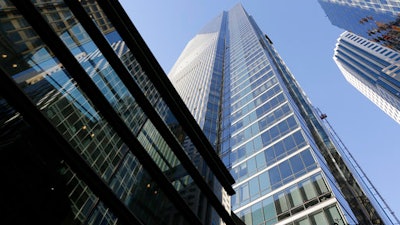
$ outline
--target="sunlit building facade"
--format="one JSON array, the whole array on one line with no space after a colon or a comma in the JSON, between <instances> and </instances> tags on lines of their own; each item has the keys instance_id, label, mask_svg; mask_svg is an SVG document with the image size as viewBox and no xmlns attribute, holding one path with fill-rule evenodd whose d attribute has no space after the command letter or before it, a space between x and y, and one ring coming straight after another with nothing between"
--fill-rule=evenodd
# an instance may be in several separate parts
<instances>
[{"instance_id":1,"label":"sunlit building facade","mask_svg":"<svg viewBox=\"0 0 400 225\"><path fill-rule=\"evenodd\" d=\"M396 51L379 45L364 38L346 31L341 35L335 48L334 59L342 73L348 82L397 122L400 123L400 54Z\"/></svg>"},{"instance_id":2,"label":"sunlit building facade","mask_svg":"<svg viewBox=\"0 0 400 225\"><path fill-rule=\"evenodd\" d=\"M274 48L271 40L258 27L252 17L247 14L240 4L218 16L210 22L189 42L168 75L173 84L236 181L233 187L237 193L231 199L232 211L248 225L288 224L293 225L318 224L390 224L382 210L356 175L351 165L347 163L331 132L326 129L323 122L324 117L316 111Z\"/></svg>"},{"instance_id":3,"label":"sunlit building facade","mask_svg":"<svg viewBox=\"0 0 400 225\"><path fill-rule=\"evenodd\" d=\"M375 0L366 0L362 1L356 0L318 0L330 21L334 25L345 30L361 36L384 46L390 48L400 51L400 2L396 0L387 0L383 1Z\"/></svg>"},{"instance_id":4,"label":"sunlit building facade","mask_svg":"<svg viewBox=\"0 0 400 225\"><path fill-rule=\"evenodd\" d=\"M400 48L400 2L391 0L385 1L378 1L370 0L366 1L344 0L318 0L321 6L327 15L332 24L347 31L340 36L334 54L334 59L342 73L348 82L397 122L400 123L400 110L399 73L398 69Z\"/></svg>"},{"instance_id":5,"label":"sunlit building facade","mask_svg":"<svg viewBox=\"0 0 400 225\"><path fill-rule=\"evenodd\" d=\"M230 202L220 202L234 193L232 186L234 180L195 121L124 11L118 1L51 1L7 0L0 2L0 155L0 169L2 177L2 209L1 224L155 224L192 224L202 225L221 224L236 224L231 215Z\"/></svg>"}]
</instances>

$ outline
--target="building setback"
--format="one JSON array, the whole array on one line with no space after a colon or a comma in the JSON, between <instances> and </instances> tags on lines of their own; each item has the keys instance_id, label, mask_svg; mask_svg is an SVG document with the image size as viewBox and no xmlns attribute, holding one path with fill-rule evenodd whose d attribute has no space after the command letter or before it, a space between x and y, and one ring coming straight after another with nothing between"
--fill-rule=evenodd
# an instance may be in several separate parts
<instances>
[{"instance_id":1,"label":"building setback","mask_svg":"<svg viewBox=\"0 0 400 225\"><path fill-rule=\"evenodd\" d=\"M231 199L232 210L247 224L288 224L292 225L305 224L392 224L391 220L367 187L346 155L343 146L339 144L338 139L324 122L326 116L316 111L274 48L271 40L260 30L251 16L250 17L239 3L230 10L222 13L206 25L187 45L170 72L169 77L175 87L236 181L233 187L237 193Z\"/></svg>"},{"instance_id":2,"label":"building setback","mask_svg":"<svg viewBox=\"0 0 400 225\"><path fill-rule=\"evenodd\" d=\"M166 224L189 224L193 225L236 224L231 215L230 203L220 201L235 193L232 187L234 180L195 121L124 11L118 1L48 1L9 0L0 2L0 38L0 168L2 179L2 190L0 196L3 205L0 224Z\"/></svg>"}]
</instances>

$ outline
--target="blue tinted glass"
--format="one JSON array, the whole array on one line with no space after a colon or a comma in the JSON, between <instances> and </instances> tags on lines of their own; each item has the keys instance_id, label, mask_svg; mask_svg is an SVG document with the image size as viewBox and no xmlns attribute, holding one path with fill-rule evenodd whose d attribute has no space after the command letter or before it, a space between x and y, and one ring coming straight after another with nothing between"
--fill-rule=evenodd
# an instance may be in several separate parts
<instances>
[{"instance_id":1,"label":"blue tinted glass","mask_svg":"<svg viewBox=\"0 0 400 225\"><path fill-rule=\"evenodd\" d=\"M289 164L289 161L285 161L279 164L279 168L281 173L282 179L284 179L292 175L292 171Z\"/></svg>"},{"instance_id":2,"label":"blue tinted glass","mask_svg":"<svg viewBox=\"0 0 400 225\"><path fill-rule=\"evenodd\" d=\"M272 127L269 131L272 139L276 138L279 134L279 130L277 126L273 126L275 127Z\"/></svg>"},{"instance_id":3,"label":"blue tinted glass","mask_svg":"<svg viewBox=\"0 0 400 225\"><path fill-rule=\"evenodd\" d=\"M252 178L249 182L250 195L252 199L253 199L260 196L259 189L258 177L253 177L255 178Z\"/></svg>"},{"instance_id":4,"label":"blue tinted glass","mask_svg":"<svg viewBox=\"0 0 400 225\"><path fill-rule=\"evenodd\" d=\"M304 169L304 165L300 157L301 156L297 154L297 155L294 156L289 159L291 165L293 170L294 175L295 174L300 171Z\"/></svg>"},{"instance_id":5,"label":"blue tinted glass","mask_svg":"<svg viewBox=\"0 0 400 225\"><path fill-rule=\"evenodd\" d=\"M252 215L252 225L257 225L261 224L264 220L263 211L261 203L257 203L251 207Z\"/></svg>"},{"instance_id":6,"label":"blue tinted glass","mask_svg":"<svg viewBox=\"0 0 400 225\"><path fill-rule=\"evenodd\" d=\"M283 157L285 152L285 149L283 145L283 142L280 142L276 143L273 147L274 151L275 149L275 154L278 159Z\"/></svg>"},{"instance_id":7,"label":"blue tinted glass","mask_svg":"<svg viewBox=\"0 0 400 225\"><path fill-rule=\"evenodd\" d=\"M278 167L274 167L269 170L269 176L271 181L271 185L273 185L281 181L281 178Z\"/></svg>"},{"instance_id":8,"label":"blue tinted glass","mask_svg":"<svg viewBox=\"0 0 400 225\"><path fill-rule=\"evenodd\" d=\"M265 151L264 152L267 162L267 164L270 164L275 161L275 156L274 149L272 148L270 148Z\"/></svg>"},{"instance_id":9,"label":"blue tinted glass","mask_svg":"<svg viewBox=\"0 0 400 225\"><path fill-rule=\"evenodd\" d=\"M271 188L269 176L268 172L265 172L259 175L259 181L261 189L262 194L264 194L269 191L271 190Z\"/></svg>"},{"instance_id":10,"label":"blue tinted glass","mask_svg":"<svg viewBox=\"0 0 400 225\"><path fill-rule=\"evenodd\" d=\"M266 166L266 162L265 157L263 153L259 153L261 154L257 154L256 157L257 167L258 169L263 168Z\"/></svg>"},{"instance_id":11,"label":"blue tinted glass","mask_svg":"<svg viewBox=\"0 0 400 225\"><path fill-rule=\"evenodd\" d=\"M303 143L305 140L303 136L299 130L298 132L294 133L293 136L296 141L297 144Z\"/></svg>"},{"instance_id":12,"label":"blue tinted glass","mask_svg":"<svg viewBox=\"0 0 400 225\"><path fill-rule=\"evenodd\" d=\"M249 191L248 184L246 183L244 184L243 185L239 187L239 191L240 201L242 202L246 200L248 200L249 196Z\"/></svg>"},{"instance_id":13,"label":"blue tinted glass","mask_svg":"<svg viewBox=\"0 0 400 225\"><path fill-rule=\"evenodd\" d=\"M283 141L286 148L286 149L290 150L296 147L296 145L295 141L294 141L292 136L291 136L287 138Z\"/></svg>"},{"instance_id":14,"label":"blue tinted glass","mask_svg":"<svg viewBox=\"0 0 400 225\"><path fill-rule=\"evenodd\" d=\"M254 156L252 159L251 157L248 161L247 159L247 162L249 173L251 173L255 171L256 171L256 164Z\"/></svg>"},{"instance_id":15,"label":"blue tinted glass","mask_svg":"<svg viewBox=\"0 0 400 225\"><path fill-rule=\"evenodd\" d=\"M261 135L262 141L264 146L268 145L271 141L271 138L269 132L266 132Z\"/></svg>"},{"instance_id":16,"label":"blue tinted glass","mask_svg":"<svg viewBox=\"0 0 400 225\"><path fill-rule=\"evenodd\" d=\"M301 155L303 159L303 161L306 167L307 167L314 164L315 162L314 158L312 156L310 151L308 150L304 151L301 154Z\"/></svg>"}]
</instances>

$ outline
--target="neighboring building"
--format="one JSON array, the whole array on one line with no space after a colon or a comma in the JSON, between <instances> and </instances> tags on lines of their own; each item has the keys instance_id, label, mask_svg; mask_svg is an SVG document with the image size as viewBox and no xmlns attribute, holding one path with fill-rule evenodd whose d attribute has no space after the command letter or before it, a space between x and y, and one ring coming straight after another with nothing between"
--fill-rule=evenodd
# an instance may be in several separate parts
<instances>
[{"instance_id":1,"label":"neighboring building","mask_svg":"<svg viewBox=\"0 0 400 225\"><path fill-rule=\"evenodd\" d=\"M346 32L341 35L335 48L334 59L339 68L348 82L352 85L397 122L400 123L400 56L399 52L393 50L379 45L355 34Z\"/></svg>"},{"instance_id":2,"label":"neighboring building","mask_svg":"<svg viewBox=\"0 0 400 225\"><path fill-rule=\"evenodd\" d=\"M118 1L49 1L7 0L0 2L0 155L0 172L2 179L2 190L0 196L3 205L0 220L0 224L144 224L185 225L237 224L231 215L229 196L235 193L232 187L234 180L195 121L124 11Z\"/></svg>"},{"instance_id":3,"label":"neighboring building","mask_svg":"<svg viewBox=\"0 0 400 225\"><path fill-rule=\"evenodd\" d=\"M318 0L332 24L347 31L351 32L395 50L400 51L400 2L396 0L387 0L383 1L371 0L366 0L362 1L356 0Z\"/></svg>"},{"instance_id":4,"label":"neighboring building","mask_svg":"<svg viewBox=\"0 0 400 225\"><path fill-rule=\"evenodd\" d=\"M346 0L319 0L320 5L324 10L332 24L348 31L340 36L335 52L334 59L343 74L348 81L363 94L397 122L400 123L400 75L399 71L400 61L400 2L392 0L382 1L378 1L370 0L366 1Z\"/></svg>"},{"instance_id":5,"label":"neighboring building","mask_svg":"<svg viewBox=\"0 0 400 225\"><path fill-rule=\"evenodd\" d=\"M392 224L391 220L379 204L346 156L343 149L323 122L324 116L315 110L296 81L275 50L270 39L258 27L252 17L247 14L241 5L237 5L228 12L224 12L209 23L189 42L169 74L170 79L235 179L234 187L236 194L231 201L232 209L247 225L291 224L289 225L310 224Z\"/></svg>"}]
</instances>

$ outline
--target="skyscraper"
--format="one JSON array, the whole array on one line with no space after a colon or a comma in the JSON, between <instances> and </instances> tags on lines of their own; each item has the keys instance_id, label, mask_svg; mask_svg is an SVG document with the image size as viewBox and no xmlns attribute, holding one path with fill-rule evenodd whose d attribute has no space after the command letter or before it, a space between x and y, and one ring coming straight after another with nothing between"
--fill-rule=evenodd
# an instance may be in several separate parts
<instances>
[{"instance_id":1,"label":"skyscraper","mask_svg":"<svg viewBox=\"0 0 400 225\"><path fill-rule=\"evenodd\" d=\"M346 32L341 35L335 48L334 59L336 63L346 79L351 84L364 95L398 123L400 123L400 69L399 64L400 60L400 56L399 52L393 50L379 45L355 34Z\"/></svg>"},{"instance_id":2,"label":"skyscraper","mask_svg":"<svg viewBox=\"0 0 400 225\"><path fill-rule=\"evenodd\" d=\"M234 180L195 121L122 8L118 1L89 1L81 0L51 1L8 0L0 2L0 138L0 167L2 182L0 197L3 205L0 220L1 224L189 224L205 225L224 223L234 225L229 202L221 202L221 198L234 193L232 186Z\"/></svg>"},{"instance_id":3,"label":"skyscraper","mask_svg":"<svg viewBox=\"0 0 400 225\"><path fill-rule=\"evenodd\" d=\"M338 40L334 55L334 59L347 81L397 122L400 123L399 115L400 79L396 64L399 59L398 54L400 51L400 2L396 1L362 1L364 2L349 0L320 0L318 1L330 20L332 24L348 31L342 34Z\"/></svg>"},{"instance_id":4,"label":"skyscraper","mask_svg":"<svg viewBox=\"0 0 400 225\"><path fill-rule=\"evenodd\" d=\"M391 219L381 207L357 172L356 168L351 164L335 134L324 123L325 116L314 108L274 48L271 40L258 27L252 17L248 15L240 4L230 10L219 15L205 26L187 45L170 72L169 77L180 95L228 168L236 181L234 188L237 194L231 199L232 210L247 224L392 224Z\"/></svg>"},{"instance_id":5,"label":"skyscraper","mask_svg":"<svg viewBox=\"0 0 400 225\"><path fill-rule=\"evenodd\" d=\"M376 1L374 0L361 1L355 0L318 0L321 6L325 12L332 24L352 33L356 34L387 47L400 51L400 2L395 0Z\"/></svg>"}]
</instances>

